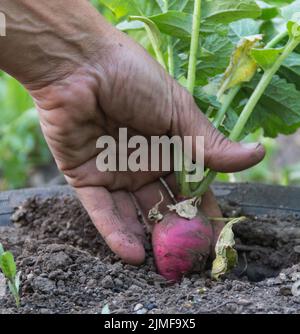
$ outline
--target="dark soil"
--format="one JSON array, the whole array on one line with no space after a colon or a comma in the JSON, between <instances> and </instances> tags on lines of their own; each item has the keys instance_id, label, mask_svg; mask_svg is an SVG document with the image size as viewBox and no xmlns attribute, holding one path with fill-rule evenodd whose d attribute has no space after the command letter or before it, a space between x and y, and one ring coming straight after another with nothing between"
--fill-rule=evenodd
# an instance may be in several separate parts
<instances>
[{"instance_id":1,"label":"dark soil","mask_svg":"<svg viewBox=\"0 0 300 334\"><path fill-rule=\"evenodd\" d=\"M110 252L90 221L86 213L77 200L71 197L64 197L45 200L31 199L14 213L14 227L0 228L0 240L4 247L11 250L16 256L18 267L21 271L22 293L21 307L16 309L9 293L3 291L3 278L0 277L0 313L102 313L108 310L112 313L165 314L190 313L300 313L300 295L293 288L300 279L300 221L295 217L277 219L270 217L261 217L249 218L248 222L242 223L236 228L237 248L240 253L240 263L233 273L219 282L210 281L209 271L202 276L196 275L184 279L181 284L171 285L156 273L149 245L147 263L139 268L123 264ZM227 215L240 214L236 208L225 205L223 208Z\"/></svg>"}]
</instances>

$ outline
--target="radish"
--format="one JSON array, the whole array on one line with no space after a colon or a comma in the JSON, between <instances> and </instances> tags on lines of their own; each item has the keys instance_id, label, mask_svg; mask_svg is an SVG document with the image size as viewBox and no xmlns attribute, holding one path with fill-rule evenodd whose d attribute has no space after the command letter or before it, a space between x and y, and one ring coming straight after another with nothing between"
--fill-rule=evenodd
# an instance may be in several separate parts
<instances>
[{"instance_id":1,"label":"radish","mask_svg":"<svg viewBox=\"0 0 300 334\"><path fill-rule=\"evenodd\" d=\"M212 250L214 235L212 227L208 219L199 212L197 208L197 201L190 199L168 207L170 211L164 216L159 212L158 207L162 201L155 206L149 213L149 219L156 221L152 234L152 242L155 261L159 274L171 282L179 282L184 276L193 272L201 272L205 267Z\"/></svg>"}]
</instances>

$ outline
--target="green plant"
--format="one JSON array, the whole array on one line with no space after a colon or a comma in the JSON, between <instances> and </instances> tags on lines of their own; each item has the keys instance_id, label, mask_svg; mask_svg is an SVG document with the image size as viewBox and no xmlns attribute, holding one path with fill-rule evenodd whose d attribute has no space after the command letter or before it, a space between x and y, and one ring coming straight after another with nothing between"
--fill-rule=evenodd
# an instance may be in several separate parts
<instances>
[{"instance_id":1,"label":"green plant","mask_svg":"<svg viewBox=\"0 0 300 334\"><path fill-rule=\"evenodd\" d=\"M138 0L127 1L111 0L98 0L102 4L109 8L115 15L117 27L128 32L139 41L142 35L135 33L143 30L150 43L149 50L158 61L177 81L188 89L201 109L205 112L217 128L234 141L239 141L260 130L265 136L274 138L279 134L292 134L300 127L300 53L300 1L246 0ZM188 221L193 221L197 214L193 207L197 201L190 200L201 197L206 191L217 175L216 171L207 170L203 181L198 184L187 183L184 178L188 172L184 170L178 177L182 195L190 199L178 204L176 213ZM176 279L194 268L196 263L189 261L186 265L184 271L173 273ZM233 233L228 233L230 237L225 244L233 245ZM176 244L177 248L184 247L188 244L186 240L180 240L180 245ZM181 220L173 217L173 227ZM162 225L168 215L163 218L158 215ZM222 274L227 271L227 265L221 270ZM205 258L204 254L199 253L199 258ZM227 252L218 250L226 257ZM157 251L156 260L160 256ZM171 267L164 262L166 268Z\"/></svg>"},{"instance_id":2,"label":"green plant","mask_svg":"<svg viewBox=\"0 0 300 334\"><path fill-rule=\"evenodd\" d=\"M2 73L0 77L0 107L1 111L0 134L0 173L2 180L0 185L0 189L14 188L21 187L25 185L31 170L34 166L43 164L50 161L50 155L46 144L40 129L37 112L34 108L32 100L23 87L14 79L6 74Z\"/></svg>"},{"instance_id":3,"label":"green plant","mask_svg":"<svg viewBox=\"0 0 300 334\"><path fill-rule=\"evenodd\" d=\"M2 244L0 242L0 268L7 280L9 289L15 300L15 302L18 308L20 305L20 278L21 272L17 272L16 264L12 253L8 251L4 251Z\"/></svg>"}]
</instances>

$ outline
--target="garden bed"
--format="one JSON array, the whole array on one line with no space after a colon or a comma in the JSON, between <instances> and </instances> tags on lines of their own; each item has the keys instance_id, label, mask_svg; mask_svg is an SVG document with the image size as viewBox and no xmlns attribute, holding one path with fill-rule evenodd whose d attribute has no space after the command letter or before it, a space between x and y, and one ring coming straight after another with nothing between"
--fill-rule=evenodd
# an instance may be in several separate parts
<instances>
[{"instance_id":1,"label":"garden bed","mask_svg":"<svg viewBox=\"0 0 300 334\"><path fill-rule=\"evenodd\" d=\"M203 276L195 275L185 279L181 284L171 285L156 273L149 244L147 261L142 267L138 268L123 264L112 254L96 231L84 210L69 188L63 187L6 193L1 195L0 204L2 217L0 231L0 240L6 249L10 249L16 256L18 267L22 272L22 294L21 307L16 309L10 295L0 293L0 313L100 313L108 307L111 313L165 313L300 313L300 296L293 295L295 283L300 280L300 220L297 205L300 199L300 190L296 188L289 189L257 185L216 185L215 190L226 216L238 216L246 213L249 219L235 228L239 253L239 264L234 272L219 282L211 282L208 271ZM13 215L14 225L4 226L13 206L19 205L28 196L33 198L27 200ZM272 203L280 203L275 208Z\"/></svg>"}]
</instances>

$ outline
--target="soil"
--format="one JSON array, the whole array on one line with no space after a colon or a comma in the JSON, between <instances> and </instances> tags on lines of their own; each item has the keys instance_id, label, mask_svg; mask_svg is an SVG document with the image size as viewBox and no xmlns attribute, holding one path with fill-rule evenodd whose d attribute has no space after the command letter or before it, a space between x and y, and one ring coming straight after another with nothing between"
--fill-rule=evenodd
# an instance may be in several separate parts
<instances>
[{"instance_id":1,"label":"soil","mask_svg":"<svg viewBox=\"0 0 300 334\"><path fill-rule=\"evenodd\" d=\"M300 278L300 222L299 217L274 218L269 216L257 217L249 217L248 221L236 227L237 247L239 251L239 265L233 272L219 282L212 281L209 277L209 271L201 275L196 274L184 279L181 284L171 285L156 273L150 246L146 245L148 252L147 261L143 266L138 268L121 263L117 257L113 255L97 232L77 199L70 196L44 200L36 199L29 200L13 214L14 227L0 227L0 240L6 249L11 249L17 260L17 265L22 274L21 279L22 290L21 307L17 310L9 293L3 290L3 278L0 277L0 314L15 313L103 313L122 314L127 313L140 314L249 313L300 313L300 292L295 289ZM223 210L227 216L240 215L239 209L224 203Z\"/></svg>"}]
</instances>

